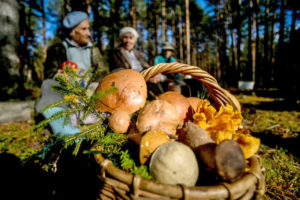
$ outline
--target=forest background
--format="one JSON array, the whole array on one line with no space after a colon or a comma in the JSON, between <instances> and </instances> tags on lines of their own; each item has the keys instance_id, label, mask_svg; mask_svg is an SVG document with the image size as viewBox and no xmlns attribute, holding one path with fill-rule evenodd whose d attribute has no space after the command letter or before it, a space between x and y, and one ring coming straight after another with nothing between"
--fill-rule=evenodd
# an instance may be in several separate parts
<instances>
[{"instance_id":1,"label":"forest background","mask_svg":"<svg viewBox=\"0 0 300 200\"><path fill-rule=\"evenodd\" d=\"M299 97L299 88L297 78L299 71L300 25L299 27L300 1L294 0L177 0L150 1L146 0L86 0L82 1L68 0L0 0L0 22L2 26L0 33L0 101L35 99L39 97L39 87L44 78L43 73L43 63L47 55L46 49L61 33L62 29L61 24L63 17L72 10L82 10L88 12L91 20L92 38L97 44L105 59L107 58L107 50L119 45L119 30L125 26L133 26L141 35L136 47L144 52L150 64L153 64L154 57L160 53L160 48L163 41L169 41L176 47L175 56L179 62L197 66L205 70L215 77L224 88L238 88L238 81L254 81L256 90L277 92L281 97L294 101Z\"/></svg>"}]
</instances>

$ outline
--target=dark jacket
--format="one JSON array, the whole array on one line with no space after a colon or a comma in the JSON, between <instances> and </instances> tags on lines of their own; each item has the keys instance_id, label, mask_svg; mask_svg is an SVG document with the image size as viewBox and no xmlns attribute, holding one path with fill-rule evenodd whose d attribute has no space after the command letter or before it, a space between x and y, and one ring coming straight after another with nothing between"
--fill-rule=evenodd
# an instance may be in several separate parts
<instances>
[{"instance_id":1,"label":"dark jacket","mask_svg":"<svg viewBox=\"0 0 300 200\"><path fill-rule=\"evenodd\" d=\"M54 44L49 47L47 51L47 56L46 60L44 64L44 79L52 79L54 75L55 75L63 62L67 61L66 52L66 50L61 40L57 40ZM103 71L99 74L97 76L94 80L94 81L98 81L102 79L104 76L108 74L108 67L105 67L103 63L103 59L101 54L98 48L97 48L94 43L91 49L91 60L92 66L95 70L100 69Z\"/></svg>"},{"instance_id":2,"label":"dark jacket","mask_svg":"<svg viewBox=\"0 0 300 200\"><path fill-rule=\"evenodd\" d=\"M118 68L131 69L130 62L128 57L125 52L125 49L122 47L117 47L119 48L112 49L109 53L109 67L110 71L112 71L118 69ZM133 49L135 55L138 61L140 61L141 64L144 70L150 66L145 59L145 57L143 53L135 49Z\"/></svg>"}]
</instances>

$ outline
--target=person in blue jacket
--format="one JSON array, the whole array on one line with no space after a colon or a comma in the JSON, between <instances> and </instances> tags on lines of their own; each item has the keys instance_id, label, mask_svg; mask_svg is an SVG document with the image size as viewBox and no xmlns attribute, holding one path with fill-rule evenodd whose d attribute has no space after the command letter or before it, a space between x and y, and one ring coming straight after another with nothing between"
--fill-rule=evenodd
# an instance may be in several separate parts
<instances>
[{"instance_id":1,"label":"person in blue jacket","mask_svg":"<svg viewBox=\"0 0 300 200\"><path fill-rule=\"evenodd\" d=\"M176 62L176 60L173 56L174 50L175 50L173 46L168 42L164 42L162 47L162 51L161 55L156 56L154 60L154 65L156 65L162 63L167 63ZM181 92L181 86L185 85L185 84L181 79L181 75L179 74L169 74L166 76L161 76L164 78L162 78L164 82L164 90L171 90L178 91L180 94Z\"/></svg>"},{"instance_id":2,"label":"person in blue jacket","mask_svg":"<svg viewBox=\"0 0 300 200\"><path fill-rule=\"evenodd\" d=\"M161 63L165 63L176 62L176 59L172 56L174 51L174 47L169 43L168 42L164 42L163 44L162 51L161 55L156 56L154 60L154 65Z\"/></svg>"}]
</instances>

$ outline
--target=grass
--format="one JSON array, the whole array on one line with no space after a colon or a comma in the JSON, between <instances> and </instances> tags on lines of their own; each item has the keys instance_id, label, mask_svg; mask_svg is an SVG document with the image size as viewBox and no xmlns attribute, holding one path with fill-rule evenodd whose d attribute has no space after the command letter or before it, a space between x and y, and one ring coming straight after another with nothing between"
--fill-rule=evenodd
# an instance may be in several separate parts
<instances>
[{"instance_id":1,"label":"grass","mask_svg":"<svg viewBox=\"0 0 300 200\"><path fill-rule=\"evenodd\" d=\"M244 127L250 130L254 136L259 137L261 140L262 145L260 146L259 155L261 156L263 164L266 170L266 190L265 199L299 199L300 195L300 164L298 147L299 143L300 124L300 112L294 110L282 109L285 107L284 102L277 102L271 98L265 98L261 97L240 95L241 96L236 96L243 106Z\"/></svg>"},{"instance_id":2,"label":"grass","mask_svg":"<svg viewBox=\"0 0 300 200\"><path fill-rule=\"evenodd\" d=\"M298 151L300 126L300 112L296 110L285 110L276 104L275 99L259 97L254 96L238 95L238 100L242 103L243 107L242 113L244 118L244 127L251 130L254 136L259 137L262 143L259 152L264 166L266 170L266 188L265 199L300 199L300 164ZM32 124L24 122L22 123L13 123L0 125L0 154L6 152L14 155L22 161L25 161L38 152L49 138L49 135L44 134L42 131L34 132L31 131ZM278 106L270 107L269 104Z\"/></svg>"},{"instance_id":3,"label":"grass","mask_svg":"<svg viewBox=\"0 0 300 200\"><path fill-rule=\"evenodd\" d=\"M7 153L12 154L19 158L22 162L23 161L27 159L31 156L38 152L43 146L45 141L49 138L49 135L45 135L41 130L34 132L31 130L32 126L32 124L24 122L18 122L16 123L4 124L0 125L0 153L6 152Z\"/></svg>"}]
</instances>

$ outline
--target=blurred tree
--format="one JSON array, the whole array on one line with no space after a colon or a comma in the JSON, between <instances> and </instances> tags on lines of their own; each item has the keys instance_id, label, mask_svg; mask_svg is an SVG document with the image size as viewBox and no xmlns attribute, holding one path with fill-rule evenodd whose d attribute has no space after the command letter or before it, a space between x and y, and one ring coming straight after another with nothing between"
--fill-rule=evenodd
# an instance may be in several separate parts
<instances>
[{"instance_id":1,"label":"blurred tree","mask_svg":"<svg viewBox=\"0 0 300 200\"><path fill-rule=\"evenodd\" d=\"M0 34L0 96L1 100L6 99L10 95L17 98L18 92L22 91L24 87L22 83L22 79L21 75L19 71L20 67L20 58L19 60L17 49L19 41L16 39L19 38L19 6L18 1L14 0L0 0L0 21L1 25Z\"/></svg>"}]
</instances>

